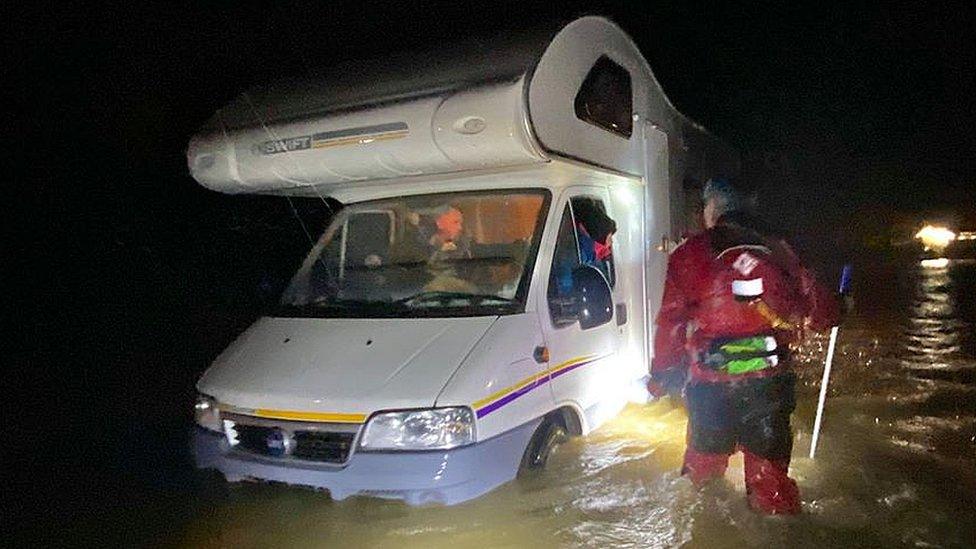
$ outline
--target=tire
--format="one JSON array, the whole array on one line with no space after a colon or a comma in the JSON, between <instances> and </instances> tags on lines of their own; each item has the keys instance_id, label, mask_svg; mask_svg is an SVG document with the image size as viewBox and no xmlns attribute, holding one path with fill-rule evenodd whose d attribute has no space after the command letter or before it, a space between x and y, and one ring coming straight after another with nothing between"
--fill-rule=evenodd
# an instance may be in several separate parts
<instances>
[{"instance_id":1,"label":"tire","mask_svg":"<svg viewBox=\"0 0 976 549\"><path fill-rule=\"evenodd\" d=\"M523 455L519 470L519 476L537 473L544 469L553 450L568 439L567 431L560 421L547 417L537 428L529 442Z\"/></svg>"}]
</instances>

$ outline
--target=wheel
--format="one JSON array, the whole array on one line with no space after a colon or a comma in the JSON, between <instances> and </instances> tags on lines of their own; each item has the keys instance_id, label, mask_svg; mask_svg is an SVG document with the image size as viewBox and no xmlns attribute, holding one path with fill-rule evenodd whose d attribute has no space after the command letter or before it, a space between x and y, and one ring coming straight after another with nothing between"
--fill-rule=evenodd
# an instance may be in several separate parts
<instances>
[{"instance_id":1,"label":"wheel","mask_svg":"<svg viewBox=\"0 0 976 549\"><path fill-rule=\"evenodd\" d=\"M544 469L550 455L556 447L567 440L568 436L565 428L560 421L552 418L546 418L535 431L527 446L521 462L519 472L520 476L537 472Z\"/></svg>"}]
</instances>

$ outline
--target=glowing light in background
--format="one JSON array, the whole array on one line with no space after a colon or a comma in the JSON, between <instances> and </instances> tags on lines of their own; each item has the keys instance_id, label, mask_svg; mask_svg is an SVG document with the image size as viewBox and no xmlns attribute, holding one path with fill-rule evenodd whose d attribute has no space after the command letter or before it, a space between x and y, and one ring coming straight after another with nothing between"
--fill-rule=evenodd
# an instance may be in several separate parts
<instances>
[{"instance_id":1,"label":"glowing light in background","mask_svg":"<svg viewBox=\"0 0 976 549\"><path fill-rule=\"evenodd\" d=\"M921 266L924 268L933 268L937 269L942 268L946 268L949 264L949 260L946 258L939 258L935 259L926 259L921 261Z\"/></svg>"},{"instance_id":2,"label":"glowing light in background","mask_svg":"<svg viewBox=\"0 0 976 549\"><path fill-rule=\"evenodd\" d=\"M937 226L927 225L916 233L915 237L922 242L926 250L933 249L942 249L948 246L956 238L956 234L947 228Z\"/></svg>"}]
</instances>

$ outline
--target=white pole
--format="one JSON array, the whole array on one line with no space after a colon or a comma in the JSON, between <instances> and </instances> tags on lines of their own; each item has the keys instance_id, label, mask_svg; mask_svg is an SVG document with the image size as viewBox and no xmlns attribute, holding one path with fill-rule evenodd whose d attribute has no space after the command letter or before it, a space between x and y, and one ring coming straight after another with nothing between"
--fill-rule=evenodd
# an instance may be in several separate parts
<instances>
[{"instance_id":1,"label":"white pole","mask_svg":"<svg viewBox=\"0 0 976 549\"><path fill-rule=\"evenodd\" d=\"M838 326L833 326L831 330L824 370L820 391L818 405L813 432L809 456L812 460L815 456L826 397L834 350L839 328Z\"/></svg>"}]
</instances>

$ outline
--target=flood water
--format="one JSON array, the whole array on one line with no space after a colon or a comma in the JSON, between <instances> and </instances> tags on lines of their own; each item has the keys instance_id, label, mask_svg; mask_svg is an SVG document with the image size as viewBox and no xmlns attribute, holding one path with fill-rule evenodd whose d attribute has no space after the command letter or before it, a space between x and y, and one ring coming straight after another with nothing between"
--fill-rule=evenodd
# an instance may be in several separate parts
<instances>
[{"instance_id":1,"label":"flood water","mask_svg":"<svg viewBox=\"0 0 976 549\"><path fill-rule=\"evenodd\" d=\"M398 502L358 497L335 503L322 493L279 485L227 484L211 473L194 472L182 518L161 529L151 543L192 547L372 546L377 547L838 547L964 547L976 542L976 263L954 261L859 273L858 312L842 326L817 459L807 459L826 339L813 340L802 350L797 368L801 381L798 408L794 416L795 446L791 471L801 489L803 512L799 517L762 517L747 509L743 492L741 455L734 458L725 480L698 491L677 474L683 453L686 416L680 405L667 401L628 406L620 416L592 434L561 446L541 477L510 483L475 501L452 507L410 507ZM158 520L134 512L136 522Z\"/></svg>"}]
</instances>

